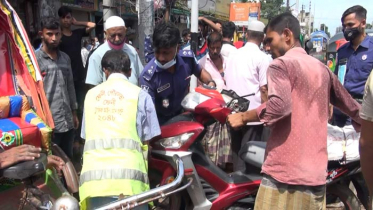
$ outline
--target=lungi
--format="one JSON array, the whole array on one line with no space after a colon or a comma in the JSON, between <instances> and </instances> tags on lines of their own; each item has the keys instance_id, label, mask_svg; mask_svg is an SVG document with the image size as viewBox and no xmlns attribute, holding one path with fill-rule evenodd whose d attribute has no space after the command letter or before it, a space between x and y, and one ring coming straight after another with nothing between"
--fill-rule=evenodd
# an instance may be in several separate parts
<instances>
[{"instance_id":1,"label":"lungi","mask_svg":"<svg viewBox=\"0 0 373 210\"><path fill-rule=\"evenodd\" d=\"M326 190L326 185L316 186L288 185L288 184L281 183L275 180L268 175L264 175L256 198L255 205L255 210L326 210L326 202L325 198Z\"/></svg>"}]
</instances>

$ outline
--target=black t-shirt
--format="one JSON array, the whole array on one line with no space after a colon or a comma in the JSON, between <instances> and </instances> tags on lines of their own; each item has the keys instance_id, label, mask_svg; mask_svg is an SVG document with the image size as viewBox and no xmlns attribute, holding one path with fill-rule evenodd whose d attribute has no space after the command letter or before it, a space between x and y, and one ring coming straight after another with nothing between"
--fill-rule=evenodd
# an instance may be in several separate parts
<instances>
[{"instance_id":1,"label":"black t-shirt","mask_svg":"<svg viewBox=\"0 0 373 210\"><path fill-rule=\"evenodd\" d=\"M72 31L72 35L71 36L67 36L63 35L61 39L60 48L60 50L64 52L70 57L71 63L72 72L73 72L74 81L84 81L85 79L86 73L83 64L81 56L81 42L83 37L88 35L85 28L80 28L82 29L76 29Z\"/></svg>"}]
</instances>

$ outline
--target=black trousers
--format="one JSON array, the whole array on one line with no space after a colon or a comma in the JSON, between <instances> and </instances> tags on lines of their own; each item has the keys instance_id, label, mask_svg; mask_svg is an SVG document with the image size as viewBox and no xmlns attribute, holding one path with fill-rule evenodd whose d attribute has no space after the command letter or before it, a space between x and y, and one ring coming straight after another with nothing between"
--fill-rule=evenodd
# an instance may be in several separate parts
<instances>
[{"instance_id":1,"label":"black trousers","mask_svg":"<svg viewBox=\"0 0 373 210\"><path fill-rule=\"evenodd\" d=\"M267 141L267 140L269 136L269 128L262 125L252 125L248 126L244 126L239 130L235 130L231 129L231 144L233 163L233 167L234 171L239 171L237 170L245 171L246 169L246 165L245 163L239 156L240 149L249 141Z\"/></svg>"},{"instance_id":2,"label":"black trousers","mask_svg":"<svg viewBox=\"0 0 373 210\"><path fill-rule=\"evenodd\" d=\"M73 129L69 130L69 131L61 133L54 133L53 136L52 142L58 145L64 152L69 158L71 160L72 160L73 154L73 150L74 134L75 130Z\"/></svg>"}]
</instances>

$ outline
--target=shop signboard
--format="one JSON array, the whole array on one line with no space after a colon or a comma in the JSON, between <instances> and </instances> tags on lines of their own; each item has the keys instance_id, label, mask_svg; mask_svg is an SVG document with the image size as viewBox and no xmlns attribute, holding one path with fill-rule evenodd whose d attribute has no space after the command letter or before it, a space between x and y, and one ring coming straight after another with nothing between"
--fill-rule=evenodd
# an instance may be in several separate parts
<instances>
[{"instance_id":1,"label":"shop signboard","mask_svg":"<svg viewBox=\"0 0 373 210\"><path fill-rule=\"evenodd\" d=\"M230 6L230 16L229 20L233 22L237 25L240 26L244 26L248 24L248 21L255 19L257 20L260 19L260 2L256 3L231 3Z\"/></svg>"}]
</instances>

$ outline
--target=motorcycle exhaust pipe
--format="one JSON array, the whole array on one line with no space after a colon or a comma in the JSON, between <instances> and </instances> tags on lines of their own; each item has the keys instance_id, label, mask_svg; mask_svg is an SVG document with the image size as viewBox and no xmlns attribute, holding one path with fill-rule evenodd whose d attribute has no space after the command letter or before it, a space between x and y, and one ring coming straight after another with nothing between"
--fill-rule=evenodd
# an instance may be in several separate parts
<instances>
[{"instance_id":1,"label":"motorcycle exhaust pipe","mask_svg":"<svg viewBox=\"0 0 373 210\"><path fill-rule=\"evenodd\" d=\"M98 208L95 210L117 209L117 208L126 209L134 208L140 204L144 204L160 198L164 197L168 195L179 191L182 190L181 188L174 191L173 190L179 186L182 182L184 175L184 165L182 159L176 155L175 154L173 158L176 164L177 174L177 176L174 181L170 183L156 188L140 194L131 196L125 198L111 203ZM188 186L184 186L183 190L191 184L191 180L189 180Z\"/></svg>"}]
</instances>

